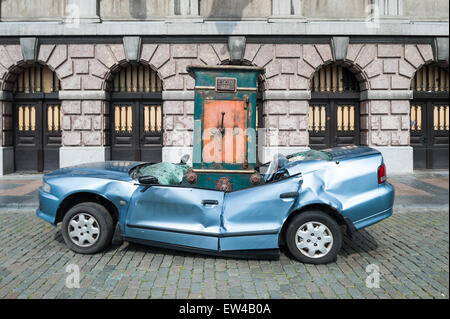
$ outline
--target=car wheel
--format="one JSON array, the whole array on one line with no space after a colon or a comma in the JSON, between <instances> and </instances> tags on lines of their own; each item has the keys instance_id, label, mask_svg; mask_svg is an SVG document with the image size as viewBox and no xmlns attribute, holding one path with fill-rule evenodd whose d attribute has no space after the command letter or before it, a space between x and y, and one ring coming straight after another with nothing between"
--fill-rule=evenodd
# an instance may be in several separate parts
<instances>
[{"instance_id":1,"label":"car wheel","mask_svg":"<svg viewBox=\"0 0 450 319\"><path fill-rule=\"evenodd\" d=\"M91 254L99 252L105 249L111 242L113 234L113 219L105 207L96 203L90 202L84 202L76 205L67 211L62 222L62 235L65 242L70 249L78 253L87 254Z\"/></svg>"},{"instance_id":2,"label":"car wheel","mask_svg":"<svg viewBox=\"0 0 450 319\"><path fill-rule=\"evenodd\" d=\"M335 260L342 244L342 233L339 226L334 219L324 212L318 211L306 211L299 214L293 218L288 226L286 233L286 243L291 254L298 260L305 263L318 264L324 264Z\"/></svg>"}]
</instances>

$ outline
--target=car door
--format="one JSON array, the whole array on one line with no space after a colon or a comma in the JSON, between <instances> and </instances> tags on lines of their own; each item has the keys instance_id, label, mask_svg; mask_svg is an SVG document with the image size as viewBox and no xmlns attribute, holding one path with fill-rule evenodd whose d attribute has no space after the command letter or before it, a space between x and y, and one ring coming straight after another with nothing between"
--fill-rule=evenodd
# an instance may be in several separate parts
<instances>
[{"instance_id":1,"label":"car door","mask_svg":"<svg viewBox=\"0 0 450 319\"><path fill-rule=\"evenodd\" d=\"M139 186L132 196L126 220L126 227L125 232L127 237L181 246L213 250L217 251L221 212L222 212L224 193L220 191L174 186L154 185L150 187L146 186Z\"/></svg>"},{"instance_id":2,"label":"car door","mask_svg":"<svg viewBox=\"0 0 450 319\"><path fill-rule=\"evenodd\" d=\"M282 180L250 188L228 193L225 193L222 223L220 231L220 250L224 251L231 250L240 250L269 249L278 248L278 235L284 220L286 219L292 207L298 198L298 193L302 179L300 174Z\"/></svg>"}]
</instances>

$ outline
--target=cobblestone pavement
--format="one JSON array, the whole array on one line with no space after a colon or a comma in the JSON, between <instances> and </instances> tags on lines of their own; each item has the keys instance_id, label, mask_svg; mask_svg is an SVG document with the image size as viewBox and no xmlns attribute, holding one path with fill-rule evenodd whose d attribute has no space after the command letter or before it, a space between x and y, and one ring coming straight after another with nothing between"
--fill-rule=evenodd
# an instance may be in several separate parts
<instances>
[{"instance_id":1,"label":"cobblestone pavement","mask_svg":"<svg viewBox=\"0 0 450 319\"><path fill-rule=\"evenodd\" d=\"M103 254L89 255L78 255L67 249L63 241L59 227L55 228L36 217L33 212L0 212L0 298L449 298L449 236L448 211L411 211L396 213L390 218L359 232L351 240L345 236L343 247L336 262L325 265L308 265L297 262L283 252L277 261L218 258L178 252L125 243L119 247L113 247ZM67 275L66 268L70 263L80 266L80 288L69 289L65 285ZM368 274L365 270L369 264L378 265L381 274L379 288L367 288L365 283Z\"/></svg>"}]
</instances>

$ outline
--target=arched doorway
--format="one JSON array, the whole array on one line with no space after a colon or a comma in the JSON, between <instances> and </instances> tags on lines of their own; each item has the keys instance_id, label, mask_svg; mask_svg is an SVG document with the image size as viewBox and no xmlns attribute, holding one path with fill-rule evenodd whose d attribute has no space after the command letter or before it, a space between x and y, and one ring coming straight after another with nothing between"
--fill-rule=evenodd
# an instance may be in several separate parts
<instances>
[{"instance_id":1,"label":"arched doorway","mask_svg":"<svg viewBox=\"0 0 450 319\"><path fill-rule=\"evenodd\" d=\"M110 118L111 120L111 160L130 160L152 162L160 162L162 159L162 153L163 127L162 94L163 84L156 72L146 65L136 64L123 66L116 72L110 84L111 88Z\"/></svg>"},{"instance_id":2,"label":"arched doorway","mask_svg":"<svg viewBox=\"0 0 450 319\"><path fill-rule=\"evenodd\" d=\"M338 146L353 145L360 145L359 118L359 108L360 90L358 81L352 73L343 66L332 64L323 67L315 73L311 82L311 100L309 106L309 146L313 149L321 149Z\"/></svg>"},{"instance_id":3,"label":"arched doorway","mask_svg":"<svg viewBox=\"0 0 450 319\"><path fill-rule=\"evenodd\" d=\"M448 100L449 96L449 72L435 64L431 64L424 66L417 71L411 83L411 90L413 90L413 100L411 101L410 116L411 121L410 132L410 143L413 148L413 161L414 169L445 169L449 167L449 104Z\"/></svg>"},{"instance_id":4,"label":"arched doorway","mask_svg":"<svg viewBox=\"0 0 450 319\"><path fill-rule=\"evenodd\" d=\"M57 95L60 88L60 83L55 73L45 66L37 65L32 66L26 67L17 76L13 90L14 96L13 116L14 126L14 159L16 171L37 171L39 172L53 170L59 168L59 149L61 145L61 105Z\"/></svg>"}]
</instances>

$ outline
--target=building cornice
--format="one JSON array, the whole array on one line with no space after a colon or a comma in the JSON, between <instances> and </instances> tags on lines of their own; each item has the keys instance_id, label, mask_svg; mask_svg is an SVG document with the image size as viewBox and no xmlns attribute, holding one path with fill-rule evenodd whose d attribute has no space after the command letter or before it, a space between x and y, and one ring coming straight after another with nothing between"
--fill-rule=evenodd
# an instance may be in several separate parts
<instances>
[{"instance_id":1,"label":"building cornice","mask_svg":"<svg viewBox=\"0 0 450 319\"><path fill-rule=\"evenodd\" d=\"M367 36L449 36L449 21L416 21L402 20L398 21L382 20L376 24L362 20L338 21L316 20L312 21L306 20L288 22L250 21L205 21L201 23L193 23L182 20L178 22L156 21L137 22L133 21L113 21L98 23L87 23L75 25L58 22L0 22L0 37L5 36L107 36L115 35L120 36L138 36L153 35L158 36L181 35L220 35L224 36L235 35L319 35L350 36L354 35Z\"/></svg>"}]
</instances>

